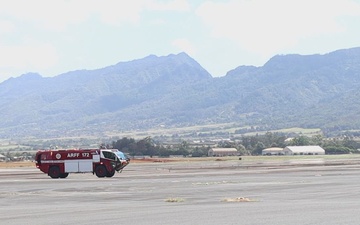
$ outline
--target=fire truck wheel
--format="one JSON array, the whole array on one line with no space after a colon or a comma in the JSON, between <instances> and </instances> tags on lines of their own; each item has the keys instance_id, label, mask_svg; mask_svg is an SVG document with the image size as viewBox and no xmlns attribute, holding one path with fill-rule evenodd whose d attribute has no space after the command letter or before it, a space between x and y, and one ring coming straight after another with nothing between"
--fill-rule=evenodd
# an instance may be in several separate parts
<instances>
[{"instance_id":1,"label":"fire truck wheel","mask_svg":"<svg viewBox=\"0 0 360 225\"><path fill-rule=\"evenodd\" d=\"M113 177L115 173L115 170L111 171L113 172L107 172L106 177Z\"/></svg>"},{"instance_id":2,"label":"fire truck wheel","mask_svg":"<svg viewBox=\"0 0 360 225\"><path fill-rule=\"evenodd\" d=\"M61 173L60 176L60 178L66 178L67 177L69 173Z\"/></svg>"},{"instance_id":3,"label":"fire truck wheel","mask_svg":"<svg viewBox=\"0 0 360 225\"><path fill-rule=\"evenodd\" d=\"M60 170L58 166L53 166L49 169L48 174L51 178L59 178L60 176Z\"/></svg>"},{"instance_id":4,"label":"fire truck wheel","mask_svg":"<svg viewBox=\"0 0 360 225\"><path fill-rule=\"evenodd\" d=\"M107 173L107 171L105 167L106 166L100 165L95 168L95 173L97 177L102 178L100 177L105 177Z\"/></svg>"}]
</instances>

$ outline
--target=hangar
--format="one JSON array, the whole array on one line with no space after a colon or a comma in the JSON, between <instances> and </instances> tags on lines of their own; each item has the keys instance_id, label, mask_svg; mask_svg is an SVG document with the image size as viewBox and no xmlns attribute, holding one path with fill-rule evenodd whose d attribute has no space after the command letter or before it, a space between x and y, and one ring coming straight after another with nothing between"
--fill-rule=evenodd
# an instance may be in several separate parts
<instances>
[{"instance_id":1,"label":"hangar","mask_svg":"<svg viewBox=\"0 0 360 225\"><path fill-rule=\"evenodd\" d=\"M262 150L262 155L284 155L283 148L275 147L270 147L272 148L267 148Z\"/></svg>"},{"instance_id":2,"label":"hangar","mask_svg":"<svg viewBox=\"0 0 360 225\"><path fill-rule=\"evenodd\" d=\"M208 152L208 156L212 156L213 157L218 156L216 157L231 156L237 156L238 154L238 152L236 148L211 148Z\"/></svg>"},{"instance_id":3,"label":"hangar","mask_svg":"<svg viewBox=\"0 0 360 225\"><path fill-rule=\"evenodd\" d=\"M283 151L285 155L323 155L325 154L325 150L319 146L286 146Z\"/></svg>"}]
</instances>

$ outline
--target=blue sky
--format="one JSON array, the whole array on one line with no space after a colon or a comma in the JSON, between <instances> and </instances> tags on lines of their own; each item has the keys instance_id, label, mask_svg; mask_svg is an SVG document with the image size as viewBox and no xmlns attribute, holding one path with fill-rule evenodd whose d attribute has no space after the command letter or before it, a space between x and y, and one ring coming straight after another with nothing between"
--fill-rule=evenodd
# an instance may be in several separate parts
<instances>
[{"instance_id":1,"label":"blue sky","mask_svg":"<svg viewBox=\"0 0 360 225\"><path fill-rule=\"evenodd\" d=\"M118 63L146 57L151 54L161 56L186 52L198 62L215 77L224 75L230 70L242 65L261 66L274 55L296 53L305 55L312 54L324 54L339 49L360 47L360 0L214 0L210 1L192 0L83 0L0 0L0 82L12 77L16 77L29 72L37 72L45 77L58 75L69 71L81 69L97 69Z\"/></svg>"}]
</instances>

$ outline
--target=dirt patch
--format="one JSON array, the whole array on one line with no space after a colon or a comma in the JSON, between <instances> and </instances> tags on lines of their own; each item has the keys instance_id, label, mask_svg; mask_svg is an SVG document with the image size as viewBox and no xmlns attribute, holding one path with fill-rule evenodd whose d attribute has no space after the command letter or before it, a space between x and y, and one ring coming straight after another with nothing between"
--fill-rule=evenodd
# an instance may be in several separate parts
<instances>
[{"instance_id":1,"label":"dirt patch","mask_svg":"<svg viewBox=\"0 0 360 225\"><path fill-rule=\"evenodd\" d=\"M0 162L0 168L10 168L27 167L35 167L35 163L34 162L26 161L22 161L20 162Z\"/></svg>"},{"instance_id":2,"label":"dirt patch","mask_svg":"<svg viewBox=\"0 0 360 225\"><path fill-rule=\"evenodd\" d=\"M255 200L250 199L246 197L239 197L235 198L228 198L223 200L223 202L254 202Z\"/></svg>"},{"instance_id":3,"label":"dirt patch","mask_svg":"<svg viewBox=\"0 0 360 225\"><path fill-rule=\"evenodd\" d=\"M184 199L180 198L169 198L164 200L166 201L164 202L172 202L170 203L179 202L184 202Z\"/></svg>"},{"instance_id":4,"label":"dirt patch","mask_svg":"<svg viewBox=\"0 0 360 225\"><path fill-rule=\"evenodd\" d=\"M170 162L174 161L174 160L159 158L146 158L144 159L131 159L130 163L152 163L150 162L157 163L161 163Z\"/></svg>"}]
</instances>

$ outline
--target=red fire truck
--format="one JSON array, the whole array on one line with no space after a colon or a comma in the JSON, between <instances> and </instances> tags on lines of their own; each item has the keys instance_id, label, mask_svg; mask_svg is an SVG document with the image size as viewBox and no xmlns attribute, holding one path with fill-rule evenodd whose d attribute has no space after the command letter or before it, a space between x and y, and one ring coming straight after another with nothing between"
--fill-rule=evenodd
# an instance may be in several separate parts
<instances>
[{"instance_id":1,"label":"red fire truck","mask_svg":"<svg viewBox=\"0 0 360 225\"><path fill-rule=\"evenodd\" d=\"M40 169L43 172L47 174L52 178L66 178L69 173L82 173L91 172L98 177L113 177L116 171L120 171L129 164L130 160L125 154L117 149L74 149L72 150L39 150L36 154L35 158L36 162L36 167Z\"/></svg>"}]
</instances>

